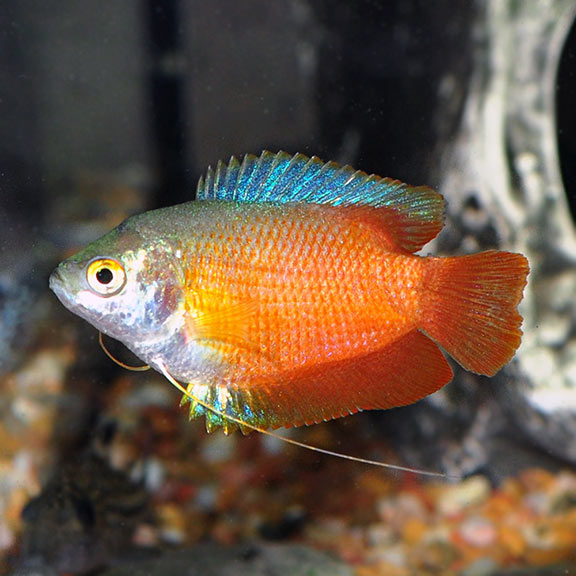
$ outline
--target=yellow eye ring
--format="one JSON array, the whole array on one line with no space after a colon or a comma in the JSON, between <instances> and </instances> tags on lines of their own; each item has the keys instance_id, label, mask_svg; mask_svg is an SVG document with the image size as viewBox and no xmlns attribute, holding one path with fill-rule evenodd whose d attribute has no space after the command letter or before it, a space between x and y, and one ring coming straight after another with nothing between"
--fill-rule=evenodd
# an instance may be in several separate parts
<instances>
[{"instance_id":1,"label":"yellow eye ring","mask_svg":"<svg viewBox=\"0 0 576 576\"><path fill-rule=\"evenodd\" d=\"M87 266L86 276L88 284L93 292L101 296L107 297L112 296L120 292L126 284L126 274L122 265L117 261L110 258L101 258L93 261Z\"/></svg>"}]
</instances>

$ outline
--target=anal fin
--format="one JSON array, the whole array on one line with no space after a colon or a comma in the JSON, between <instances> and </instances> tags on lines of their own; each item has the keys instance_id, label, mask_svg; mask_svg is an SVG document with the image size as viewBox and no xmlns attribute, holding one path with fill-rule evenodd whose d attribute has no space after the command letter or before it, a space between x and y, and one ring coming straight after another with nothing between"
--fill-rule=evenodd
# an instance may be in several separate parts
<instances>
[{"instance_id":1,"label":"anal fin","mask_svg":"<svg viewBox=\"0 0 576 576\"><path fill-rule=\"evenodd\" d=\"M369 409L386 409L411 404L433 393L451 380L453 373L442 352L427 336L415 330L385 348L362 357L322 365L240 384L234 392L237 407L245 406L242 413L258 415L257 422L260 428L292 427L306 424L312 424Z\"/></svg>"}]
</instances>

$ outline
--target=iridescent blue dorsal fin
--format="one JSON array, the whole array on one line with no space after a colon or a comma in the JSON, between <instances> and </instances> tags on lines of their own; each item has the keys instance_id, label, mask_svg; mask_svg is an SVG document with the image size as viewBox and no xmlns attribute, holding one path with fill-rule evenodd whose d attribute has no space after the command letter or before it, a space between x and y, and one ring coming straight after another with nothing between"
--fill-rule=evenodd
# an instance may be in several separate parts
<instances>
[{"instance_id":1,"label":"iridescent blue dorsal fin","mask_svg":"<svg viewBox=\"0 0 576 576\"><path fill-rule=\"evenodd\" d=\"M437 235L443 225L444 199L440 194L425 186L412 187L397 180L367 174L333 162L324 162L316 157L308 157L302 154L291 155L282 151L275 153L264 151L260 156L246 155L241 163L233 156L227 165L220 161L214 171L211 167L197 185L197 200L222 200L251 203L271 202L275 203L304 202L337 206L367 206L384 209L379 213L383 224L390 228L397 241L398 245L411 252L416 251Z\"/></svg>"}]
</instances>

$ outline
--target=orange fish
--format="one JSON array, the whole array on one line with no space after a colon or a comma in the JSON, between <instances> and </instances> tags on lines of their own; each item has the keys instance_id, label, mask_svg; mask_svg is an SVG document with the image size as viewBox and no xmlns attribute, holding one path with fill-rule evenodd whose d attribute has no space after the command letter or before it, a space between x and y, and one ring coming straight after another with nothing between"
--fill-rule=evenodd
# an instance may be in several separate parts
<instances>
[{"instance_id":1,"label":"orange fish","mask_svg":"<svg viewBox=\"0 0 576 576\"><path fill-rule=\"evenodd\" d=\"M64 305L113 338L120 340L147 364L185 384L192 418L204 414L208 430L222 425L226 434L237 427L263 429L310 424L370 409L385 409L413 403L443 387L454 375L440 347L468 371L491 376L511 359L521 340L521 317L517 311L529 269L524 255L495 251L445 258L414 255L443 228L444 197L427 187L416 187L304 156L264 152L260 157L246 156L241 163L233 157L228 165L220 163L199 182L197 201L136 215L59 266L51 278L51 286Z\"/></svg>"}]
</instances>

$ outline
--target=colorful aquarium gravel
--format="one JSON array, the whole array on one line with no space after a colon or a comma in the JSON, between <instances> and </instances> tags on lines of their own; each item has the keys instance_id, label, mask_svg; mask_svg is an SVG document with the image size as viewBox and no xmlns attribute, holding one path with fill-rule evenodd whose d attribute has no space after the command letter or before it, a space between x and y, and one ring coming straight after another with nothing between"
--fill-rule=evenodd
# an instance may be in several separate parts
<instances>
[{"instance_id":1,"label":"colorful aquarium gravel","mask_svg":"<svg viewBox=\"0 0 576 576\"><path fill-rule=\"evenodd\" d=\"M429 481L410 474L390 475L379 469L324 456L278 443L259 435L226 437L219 433L207 436L201 422L189 422L173 403L173 393L159 376L120 374L107 394L105 414L119 426L109 451L111 465L126 470L138 469L148 488L156 520L137 529L132 538L136 546L194 546L205 540L227 547L257 541L297 543L328 552L354 569L358 576L458 575L465 576L502 574L501 570L519 567L540 567L576 562L576 472L526 469L494 488L484 476L474 476L458 482ZM1 463L2 505L4 512L0 542L4 552L17 557L21 522L18 516L28 497L38 493L46 471L28 468L17 484L8 482L17 461L34 456L35 442L28 430L25 447L20 446L3 420L0 437L0 453L6 455ZM287 433L305 442L366 457L391 458L385 442L365 439L366 421L356 417ZM36 444L38 451L46 452L45 439ZM54 388L54 371L46 385ZM45 427L37 429L44 439Z\"/></svg>"}]
</instances>

